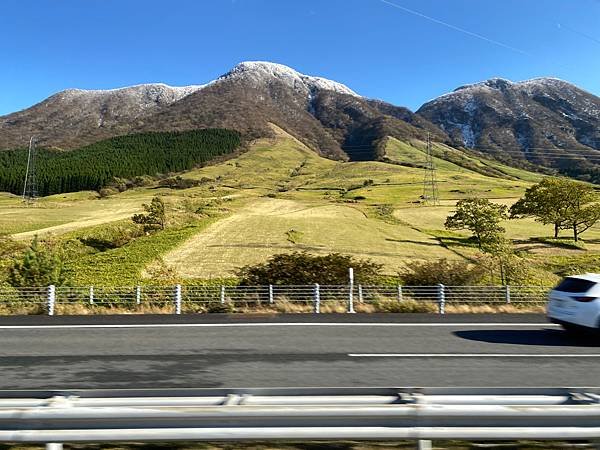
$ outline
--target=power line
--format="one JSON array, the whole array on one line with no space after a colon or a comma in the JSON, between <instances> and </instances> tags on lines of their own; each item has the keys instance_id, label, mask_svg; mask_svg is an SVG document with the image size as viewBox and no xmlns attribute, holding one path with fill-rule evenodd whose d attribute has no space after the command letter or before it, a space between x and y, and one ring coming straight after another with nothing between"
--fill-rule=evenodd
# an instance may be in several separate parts
<instances>
[{"instance_id":1,"label":"power line","mask_svg":"<svg viewBox=\"0 0 600 450\"><path fill-rule=\"evenodd\" d=\"M499 46L517 53L528 56L534 56L526 51L485 36L465 29L454 25L424 14L415 10L410 9L387 0L380 0L381 2L413 15L443 26L475 38L485 41L494 45Z\"/></svg>"},{"instance_id":2,"label":"power line","mask_svg":"<svg viewBox=\"0 0 600 450\"><path fill-rule=\"evenodd\" d=\"M569 26L562 24L558 23L557 26L560 29L565 29L580 36L585 38L598 44L600 44L600 39L597 38L588 34L572 28Z\"/></svg>"},{"instance_id":3,"label":"power line","mask_svg":"<svg viewBox=\"0 0 600 450\"><path fill-rule=\"evenodd\" d=\"M568 147L531 147L525 148L513 146L509 147L502 146L500 147L479 147L464 147L468 150L474 150L483 149L496 151L503 150L501 151L525 152L529 151L556 152L570 151L577 152L587 152L594 153L600 156L600 149ZM363 145L358 145L350 146L344 145L341 149L370 149L374 146L370 144L365 144ZM453 147L442 143L437 143L446 146L450 149L461 151L461 149L457 147ZM414 148L419 149L413 145L407 144Z\"/></svg>"},{"instance_id":4,"label":"power line","mask_svg":"<svg viewBox=\"0 0 600 450\"><path fill-rule=\"evenodd\" d=\"M525 157L542 157L546 159L559 159L574 158L594 161L600 159L600 150L571 148L532 148L524 149L516 147L477 147L473 148L466 148L466 151L483 153L484 156L488 156L501 154L515 155ZM362 146L344 146L341 150L352 150L353 153L368 153L372 152L372 147L368 145ZM454 147L448 147L448 149L467 154L469 156L465 151ZM423 151L423 150L413 146L415 150ZM577 152L577 154L573 153L563 153L566 152Z\"/></svg>"}]
</instances>

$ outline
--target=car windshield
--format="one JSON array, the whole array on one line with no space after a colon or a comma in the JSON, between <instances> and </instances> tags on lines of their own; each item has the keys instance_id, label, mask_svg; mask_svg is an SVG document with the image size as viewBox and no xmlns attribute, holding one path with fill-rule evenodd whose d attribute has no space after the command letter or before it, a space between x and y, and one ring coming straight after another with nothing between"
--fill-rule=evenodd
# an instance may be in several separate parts
<instances>
[{"instance_id":1,"label":"car windshield","mask_svg":"<svg viewBox=\"0 0 600 450\"><path fill-rule=\"evenodd\" d=\"M592 287L596 284L595 282L588 280L578 278L574 278L568 277L559 283L555 288L555 290L563 292L574 293L584 293L588 291Z\"/></svg>"}]
</instances>

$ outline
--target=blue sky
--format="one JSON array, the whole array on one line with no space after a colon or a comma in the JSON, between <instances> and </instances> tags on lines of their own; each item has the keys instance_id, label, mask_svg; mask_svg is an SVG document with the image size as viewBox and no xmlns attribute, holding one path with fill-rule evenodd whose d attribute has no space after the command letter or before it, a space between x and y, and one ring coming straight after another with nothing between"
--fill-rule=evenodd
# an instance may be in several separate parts
<instances>
[{"instance_id":1,"label":"blue sky","mask_svg":"<svg viewBox=\"0 0 600 450\"><path fill-rule=\"evenodd\" d=\"M71 87L104 89L149 82L163 82L174 85L199 84L210 81L243 60L267 60L286 64L304 73L327 77L344 83L362 95L379 98L415 109L428 100L461 85L497 76L518 80L541 76L552 76L565 79L600 95L600 0L163 0L0 0L0 115L27 107L60 90ZM422 14L429 19L393 6L386 1Z\"/></svg>"}]
</instances>

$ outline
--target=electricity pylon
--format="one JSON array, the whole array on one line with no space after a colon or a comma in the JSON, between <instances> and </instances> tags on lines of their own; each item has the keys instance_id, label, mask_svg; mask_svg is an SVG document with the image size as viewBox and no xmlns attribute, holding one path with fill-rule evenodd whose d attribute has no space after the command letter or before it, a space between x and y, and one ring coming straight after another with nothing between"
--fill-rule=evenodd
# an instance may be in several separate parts
<instances>
[{"instance_id":1,"label":"electricity pylon","mask_svg":"<svg viewBox=\"0 0 600 450\"><path fill-rule=\"evenodd\" d=\"M433 158L432 151L432 147L430 133L428 133L427 142L425 169L423 184L423 193L422 198L424 204L439 205L439 201L438 188L436 174L436 169Z\"/></svg>"},{"instance_id":2,"label":"electricity pylon","mask_svg":"<svg viewBox=\"0 0 600 450\"><path fill-rule=\"evenodd\" d=\"M32 202L38 197L36 174L36 160L35 141L34 137L31 137L29 145L27 164L24 185L23 193L22 197L24 202Z\"/></svg>"}]
</instances>

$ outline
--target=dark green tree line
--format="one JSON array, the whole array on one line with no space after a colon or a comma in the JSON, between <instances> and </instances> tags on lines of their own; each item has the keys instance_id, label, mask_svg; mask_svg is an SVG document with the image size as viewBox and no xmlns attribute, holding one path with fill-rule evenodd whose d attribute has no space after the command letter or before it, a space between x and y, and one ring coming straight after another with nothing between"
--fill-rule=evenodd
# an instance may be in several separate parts
<instances>
[{"instance_id":1,"label":"dark green tree line","mask_svg":"<svg viewBox=\"0 0 600 450\"><path fill-rule=\"evenodd\" d=\"M37 149L36 172L39 195L47 195L84 190L98 190L111 182L115 177L128 178L144 175L154 175L187 170L220 156L231 153L237 149L241 143L241 135L234 131L222 129L206 129L181 132L146 133L117 137L102 141L71 151L61 151L46 149ZM27 150L16 150L0 151L0 190L17 194L22 192L27 160Z\"/></svg>"}]
</instances>

